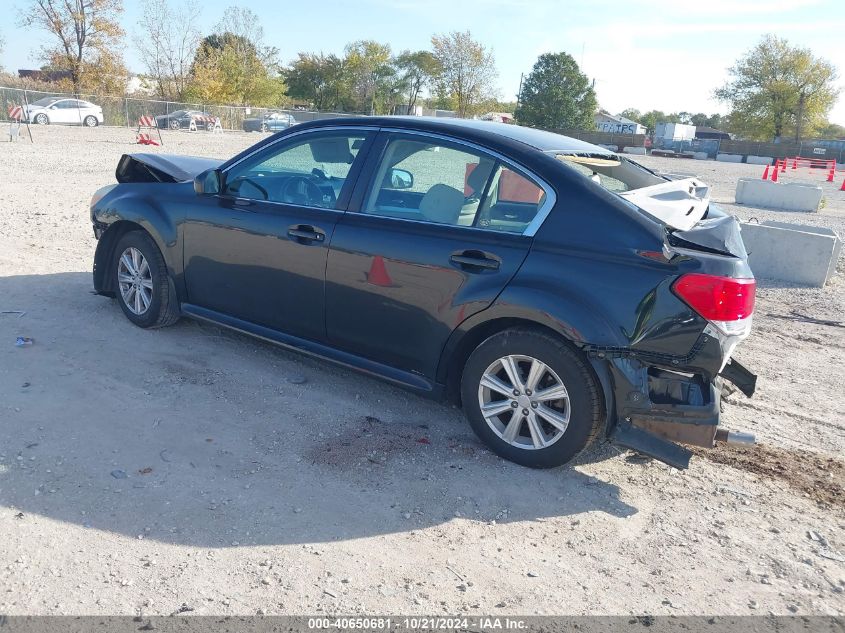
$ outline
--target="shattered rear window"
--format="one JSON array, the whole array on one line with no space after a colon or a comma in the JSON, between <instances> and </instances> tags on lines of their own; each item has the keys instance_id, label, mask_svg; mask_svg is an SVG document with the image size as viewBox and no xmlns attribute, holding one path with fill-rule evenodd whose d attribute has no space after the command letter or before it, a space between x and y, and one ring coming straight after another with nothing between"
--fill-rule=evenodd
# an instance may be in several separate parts
<instances>
[{"instance_id":1,"label":"shattered rear window","mask_svg":"<svg viewBox=\"0 0 845 633\"><path fill-rule=\"evenodd\" d=\"M658 176L633 162L610 153L606 154L576 153L553 152L556 158L585 177L589 178L606 189L616 194L667 182L664 178Z\"/></svg>"}]
</instances>

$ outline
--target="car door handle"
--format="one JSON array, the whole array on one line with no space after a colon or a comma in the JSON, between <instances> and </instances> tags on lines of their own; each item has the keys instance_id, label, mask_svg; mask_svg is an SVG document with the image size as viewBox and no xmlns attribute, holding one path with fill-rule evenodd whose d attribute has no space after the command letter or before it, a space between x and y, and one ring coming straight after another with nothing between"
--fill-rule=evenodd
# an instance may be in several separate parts
<instances>
[{"instance_id":1,"label":"car door handle","mask_svg":"<svg viewBox=\"0 0 845 633\"><path fill-rule=\"evenodd\" d=\"M451 262L466 270L478 269L497 270L501 263L496 259L489 257L478 251L464 251L464 252L453 254L450 258Z\"/></svg>"},{"instance_id":2,"label":"car door handle","mask_svg":"<svg viewBox=\"0 0 845 633\"><path fill-rule=\"evenodd\" d=\"M294 225L289 228L287 233L289 237L298 241L301 243L308 242L322 242L325 238L325 234L312 226Z\"/></svg>"}]
</instances>

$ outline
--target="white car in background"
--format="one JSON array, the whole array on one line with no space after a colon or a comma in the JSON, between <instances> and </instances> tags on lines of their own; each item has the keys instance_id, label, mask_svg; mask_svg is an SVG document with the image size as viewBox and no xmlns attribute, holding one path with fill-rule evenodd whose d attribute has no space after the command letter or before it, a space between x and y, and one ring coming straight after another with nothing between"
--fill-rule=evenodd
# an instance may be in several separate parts
<instances>
[{"instance_id":1,"label":"white car in background","mask_svg":"<svg viewBox=\"0 0 845 633\"><path fill-rule=\"evenodd\" d=\"M89 127L96 127L104 122L102 107L90 102L79 99L58 97L46 97L26 106L25 110L27 118L31 123L44 125L51 124L62 124L83 125Z\"/></svg>"}]
</instances>

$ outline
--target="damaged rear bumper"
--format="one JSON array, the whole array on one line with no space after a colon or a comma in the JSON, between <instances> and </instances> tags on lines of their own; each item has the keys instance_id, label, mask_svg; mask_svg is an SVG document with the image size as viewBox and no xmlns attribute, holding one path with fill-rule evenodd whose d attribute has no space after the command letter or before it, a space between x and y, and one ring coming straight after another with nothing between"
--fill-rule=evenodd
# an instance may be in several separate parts
<instances>
[{"instance_id":1,"label":"damaged rear bumper","mask_svg":"<svg viewBox=\"0 0 845 633\"><path fill-rule=\"evenodd\" d=\"M687 468L692 452L685 445L712 448L718 440L733 443L754 443L753 435L719 429L722 391L726 381L750 398L756 388L756 376L735 360L728 359L717 375L712 375L696 367L668 367L662 364L650 364L634 358L609 358L607 362L610 369L615 399L615 424L609 434L611 441L619 445L645 454L678 468Z\"/></svg>"}]
</instances>

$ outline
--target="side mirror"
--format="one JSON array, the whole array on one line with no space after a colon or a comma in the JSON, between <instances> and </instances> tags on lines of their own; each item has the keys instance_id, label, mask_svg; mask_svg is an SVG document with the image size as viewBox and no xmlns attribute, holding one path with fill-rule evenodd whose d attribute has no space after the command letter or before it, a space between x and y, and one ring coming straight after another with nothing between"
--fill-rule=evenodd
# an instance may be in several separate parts
<instances>
[{"instance_id":1,"label":"side mirror","mask_svg":"<svg viewBox=\"0 0 845 633\"><path fill-rule=\"evenodd\" d=\"M223 182L223 177L222 172L218 169L208 169L195 177L194 182L194 186L195 192L199 195L212 195L221 193Z\"/></svg>"},{"instance_id":2,"label":"side mirror","mask_svg":"<svg viewBox=\"0 0 845 633\"><path fill-rule=\"evenodd\" d=\"M390 174L390 178L391 188L396 189L408 189L413 187L414 179L413 175L406 170L396 168L392 168Z\"/></svg>"}]
</instances>

